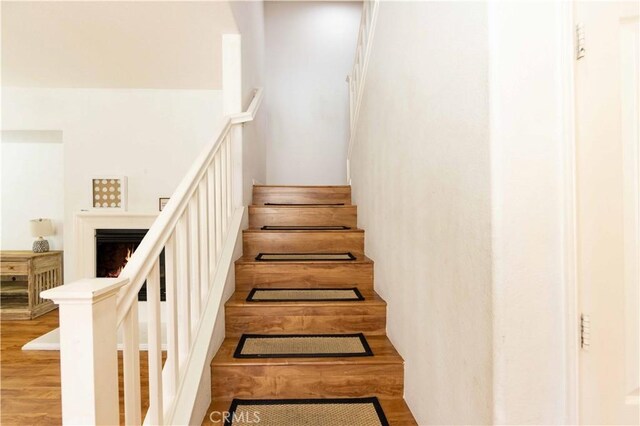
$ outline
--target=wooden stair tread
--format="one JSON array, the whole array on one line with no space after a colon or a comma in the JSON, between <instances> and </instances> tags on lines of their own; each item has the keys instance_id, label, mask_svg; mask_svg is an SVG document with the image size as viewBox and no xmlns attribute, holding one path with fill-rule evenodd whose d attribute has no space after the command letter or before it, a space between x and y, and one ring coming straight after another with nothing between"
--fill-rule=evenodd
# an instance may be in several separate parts
<instances>
[{"instance_id":1,"label":"wooden stair tread","mask_svg":"<svg viewBox=\"0 0 640 426\"><path fill-rule=\"evenodd\" d=\"M347 226L353 229L357 228L357 206L353 205L268 205L252 205L248 207L249 213L249 229L259 229L263 226L284 226L288 225L303 226Z\"/></svg>"},{"instance_id":2,"label":"wooden stair tread","mask_svg":"<svg viewBox=\"0 0 640 426\"><path fill-rule=\"evenodd\" d=\"M301 188L305 189L324 188L336 188L349 189L351 185L274 185L258 184L254 184L253 187L256 188Z\"/></svg>"},{"instance_id":3,"label":"wooden stair tread","mask_svg":"<svg viewBox=\"0 0 640 426\"><path fill-rule=\"evenodd\" d=\"M336 306L343 307L354 307L363 308L369 306L386 306L386 303L376 292L359 290L365 300L360 301L356 300L332 301L250 301L246 301L249 291L236 291L226 303L225 307L248 307L252 308L269 307L281 307L283 310L289 307L293 308L298 307L310 307L315 308L324 307L335 308Z\"/></svg>"},{"instance_id":4,"label":"wooden stair tread","mask_svg":"<svg viewBox=\"0 0 640 426\"><path fill-rule=\"evenodd\" d=\"M212 361L212 367L235 366L292 366L311 365L324 366L347 365L395 364L403 364L404 361L386 336L366 336L367 341L374 355L361 357L333 357L329 358L325 357L311 358L261 358L257 359L243 358L234 358L233 355L239 342L239 338L226 338Z\"/></svg>"},{"instance_id":5,"label":"wooden stair tread","mask_svg":"<svg viewBox=\"0 0 640 426\"><path fill-rule=\"evenodd\" d=\"M351 205L351 189L349 185L333 186L300 186L294 185L290 186L274 185L253 186L252 204L256 205L279 204L336 204Z\"/></svg>"},{"instance_id":6,"label":"wooden stair tread","mask_svg":"<svg viewBox=\"0 0 640 426\"><path fill-rule=\"evenodd\" d=\"M399 398L389 399L384 399L380 398L379 400L386 417L389 422L390 426L418 426L405 401ZM229 410L232 401L229 399L216 399L211 402L209 407L202 423L203 426L222 426L225 422L217 420L221 417L216 413L222 413ZM284 426L294 426L292 425L281 425ZM215 415L210 416L211 412Z\"/></svg>"},{"instance_id":7,"label":"wooden stair tread","mask_svg":"<svg viewBox=\"0 0 640 426\"><path fill-rule=\"evenodd\" d=\"M256 261L256 255L249 255L244 255L239 258L234 262L237 264L276 264L280 265L295 264L320 264L324 265L339 264L371 264L374 262L372 260L364 255L359 256L354 254L357 258L353 260L341 260L323 261L317 260L295 261L276 261L278 262L270 261Z\"/></svg>"},{"instance_id":8,"label":"wooden stair tread","mask_svg":"<svg viewBox=\"0 0 640 426\"><path fill-rule=\"evenodd\" d=\"M323 234L332 233L336 234L343 233L364 233L364 229L355 228L350 229L323 230L311 230L307 229L299 230L282 230L276 229L272 230L256 229L247 229L243 230L243 234L251 234L255 233L262 234L266 234L283 233L287 234L294 233L306 233Z\"/></svg>"},{"instance_id":9,"label":"wooden stair tread","mask_svg":"<svg viewBox=\"0 0 640 426\"><path fill-rule=\"evenodd\" d=\"M351 210L356 208L356 205L345 205L319 204L316 205L312 204L301 204L297 205L289 204L266 205L262 204L251 204L248 206L250 210L260 210L283 209L322 209L331 210L335 209L344 210Z\"/></svg>"}]
</instances>

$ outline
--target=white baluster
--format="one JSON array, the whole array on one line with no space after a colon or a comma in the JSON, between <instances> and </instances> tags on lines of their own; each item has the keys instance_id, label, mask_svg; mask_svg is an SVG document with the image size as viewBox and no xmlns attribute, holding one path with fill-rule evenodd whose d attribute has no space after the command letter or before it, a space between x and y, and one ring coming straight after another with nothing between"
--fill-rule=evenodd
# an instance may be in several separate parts
<instances>
[{"instance_id":1,"label":"white baluster","mask_svg":"<svg viewBox=\"0 0 640 426\"><path fill-rule=\"evenodd\" d=\"M207 169L207 190L208 212L208 237L209 255L210 271L209 282L212 282L217 262L217 254L215 228L216 204L216 196L214 182L215 177L214 166L214 161Z\"/></svg>"},{"instance_id":2,"label":"white baluster","mask_svg":"<svg viewBox=\"0 0 640 426\"><path fill-rule=\"evenodd\" d=\"M215 224L216 252L220 253L222 242L222 215L223 209L222 176L222 163L221 159L222 153L219 149L214 158L215 172L215 191L216 195L215 220Z\"/></svg>"},{"instance_id":3,"label":"white baluster","mask_svg":"<svg viewBox=\"0 0 640 426\"><path fill-rule=\"evenodd\" d=\"M190 270L189 274L190 278L189 284L191 297L191 320L192 334L194 334L200 317L201 307L200 287L199 282L200 282L199 261L200 263L199 250L198 211L198 201L197 194L194 194L190 200L188 209L189 225L189 250Z\"/></svg>"},{"instance_id":4,"label":"white baluster","mask_svg":"<svg viewBox=\"0 0 640 426\"><path fill-rule=\"evenodd\" d=\"M140 379L139 334L138 301L135 299L124 319L122 324L123 336L123 361L125 421L126 425L141 425L141 402Z\"/></svg>"},{"instance_id":5,"label":"white baluster","mask_svg":"<svg viewBox=\"0 0 640 426\"><path fill-rule=\"evenodd\" d=\"M148 360L149 382L149 409L144 423L155 425L163 424L162 368L161 327L160 300L160 275L159 260L156 260L147 279L146 285L147 293L148 321Z\"/></svg>"},{"instance_id":6,"label":"white baluster","mask_svg":"<svg viewBox=\"0 0 640 426\"><path fill-rule=\"evenodd\" d=\"M222 199L222 208L220 212L221 218L221 238L226 234L227 224L227 210L228 198L227 175L227 169L228 165L226 152L228 148L226 137L222 144L221 149L220 157L221 167L221 187L222 191L221 195Z\"/></svg>"},{"instance_id":7,"label":"white baluster","mask_svg":"<svg viewBox=\"0 0 640 426\"><path fill-rule=\"evenodd\" d=\"M233 202L232 204L231 215L235 209L244 205L244 192L243 169L243 127L240 125L234 125L231 130L231 168L232 196Z\"/></svg>"},{"instance_id":8,"label":"white baluster","mask_svg":"<svg viewBox=\"0 0 640 426\"><path fill-rule=\"evenodd\" d=\"M166 410L170 402L176 394L178 383L179 371L178 332L178 315L177 304L176 273L175 260L176 262L175 231L165 245L165 272L166 304L167 318L166 322L167 334L167 355L164 369L163 370L163 380L164 406Z\"/></svg>"},{"instance_id":9,"label":"white baluster","mask_svg":"<svg viewBox=\"0 0 640 426\"><path fill-rule=\"evenodd\" d=\"M200 289L201 305L203 306L208 295L209 281L209 266L210 268L208 249L208 225L209 219L207 197L207 181L205 176L201 181L198 188L199 224L198 230L199 236L199 250L200 258L199 262L200 268Z\"/></svg>"},{"instance_id":10,"label":"white baluster","mask_svg":"<svg viewBox=\"0 0 640 426\"><path fill-rule=\"evenodd\" d=\"M227 218L227 225L230 221L232 212L234 207L233 175L232 172L233 168L232 157L232 152L233 148L231 142L232 140L231 133L227 137L225 143L227 147L226 152L226 161L227 167L226 171L227 175L226 179L227 189L227 209L226 214Z\"/></svg>"},{"instance_id":11,"label":"white baluster","mask_svg":"<svg viewBox=\"0 0 640 426\"><path fill-rule=\"evenodd\" d=\"M180 366L181 371L188 357L191 344L191 308L190 303L189 268L188 219L186 211L178 222L176 230L176 237L177 271L178 275L176 296L177 300L177 313L178 339Z\"/></svg>"}]
</instances>

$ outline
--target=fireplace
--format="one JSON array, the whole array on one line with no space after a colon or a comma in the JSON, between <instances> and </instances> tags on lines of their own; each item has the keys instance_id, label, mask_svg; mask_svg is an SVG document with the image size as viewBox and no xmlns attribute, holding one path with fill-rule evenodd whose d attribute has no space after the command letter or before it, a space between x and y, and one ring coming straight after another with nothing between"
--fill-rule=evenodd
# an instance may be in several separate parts
<instances>
[{"instance_id":1,"label":"fireplace","mask_svg":"<svg viewBox=\"0 0 640 426\"><path fill-rule=\"evenodd\" d=\"M118 277L124 267L148 231L147 229L95 229L96 253L96 277ZM160 291L161 301L166 301L165 282L164 251L160 254ZM138 301L146 301L146 281L138 294Z\"/></svg>"}]
</instances>

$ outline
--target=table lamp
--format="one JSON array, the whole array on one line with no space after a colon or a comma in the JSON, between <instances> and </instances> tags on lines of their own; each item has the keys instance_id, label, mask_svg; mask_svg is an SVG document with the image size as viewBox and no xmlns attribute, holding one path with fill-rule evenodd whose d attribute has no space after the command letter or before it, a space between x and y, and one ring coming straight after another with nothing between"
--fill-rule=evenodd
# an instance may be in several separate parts
<instances>
[{"instance_id":1,"label":"table lamp","mask_svg":"<svg viewBox=\"0 0 640 426\"><path fill-rule=\"evenodd\" d=\"M34 253L43 253L49 251L49 244L47 240L42 237L53 235L54 231L52 221L49 219L39 218L37 219L30 220L30 228L32 236L37 239L34 241L32 249Z\"/></svg>"}]
</instances>

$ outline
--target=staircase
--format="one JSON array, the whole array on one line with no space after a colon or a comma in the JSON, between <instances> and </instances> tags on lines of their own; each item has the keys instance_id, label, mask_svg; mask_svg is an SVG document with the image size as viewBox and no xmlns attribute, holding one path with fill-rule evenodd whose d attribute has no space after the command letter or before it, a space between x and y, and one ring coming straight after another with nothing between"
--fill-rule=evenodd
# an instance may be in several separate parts
<instances>
[{"instance_id":1,"label":"staircase","mask_svg":"<svg viewBox=\"0 0 640 426\"><path fill-rule=\"evenodd\" d=\"M253 204L249 208L249 228L243 232L243 256L235 262L236 290L225 306L226 338L212 362L212 403L202 424L225 424L217 413L228 412L233 400L281 399L296 400L376 397L384 414L381 423L386 419L390 425L415 425L415 421L403 399L404 362L386 336L386 303L375 292L373 286L373 262L364 255L364 231L357 228L357 207L351 204L351 188L347 186L253 186ZM241 358L234 356L243 335L357 335L362 332L373 356L316 356L308 354L301 356L282 355ZM293 301L283 299L250 301L247 297L258 289L274 289L289 294L286 290L317 289L341 290L336 295L353 289L361 298L310 300L307 295L316 293L308 291L295 294L307 294ZM346 260L332 260L338 253ZM303 258L314 252L313 259ZM346 419L344 425L356 424Z\"/></svg>"}]
</instances>

